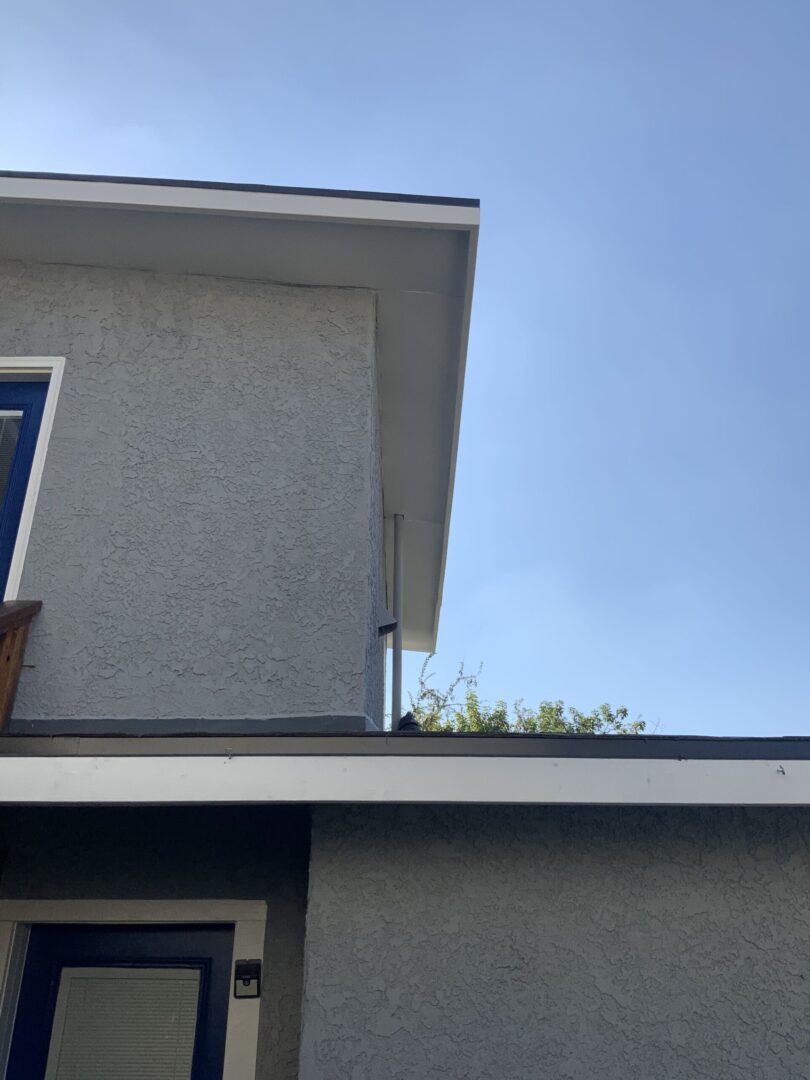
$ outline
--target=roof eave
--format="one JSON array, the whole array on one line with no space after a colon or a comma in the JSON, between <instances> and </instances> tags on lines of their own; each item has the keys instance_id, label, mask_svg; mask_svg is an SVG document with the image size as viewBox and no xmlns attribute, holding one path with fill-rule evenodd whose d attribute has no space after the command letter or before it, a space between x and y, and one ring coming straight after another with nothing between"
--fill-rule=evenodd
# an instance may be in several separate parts
<instances>
[{"instance_id":1,"label":"roof eave","mask_svg":"<svg viewBox=\"0 0 810 1080\"><path fill-rule=\"evenodd\" d=\"M347 225L377 226L463 233L466 237L466 261L458 355L451 361L456 369L455 401L445 414L452 429L448 465L446 456L440 472L448 476L443 515L436 519L441 531L441 547L431 569L430 580L436 584L431 617L428 605L423 603L411 633L406 609L406 647L431 652L436 646L446 562L459 433L480 213L478 200L370 192L285 187L90 175L0 171L0 203L218 216Z\"/></svg>"},{"instance_id":2,"label":"roof eave","mask_svg":"<svg viewBox=\"0 0 810 1080\"><path fill-rule=\"evenodd\" d=\"M320 189L146 178L115 177L75 174L31 173L0 170L0 197L3 201L40 202L114 208L310 219L323 221L421 227L466 228L478 226L479 205L477 200L329 189Z\"/></svg>"}]
</instances>

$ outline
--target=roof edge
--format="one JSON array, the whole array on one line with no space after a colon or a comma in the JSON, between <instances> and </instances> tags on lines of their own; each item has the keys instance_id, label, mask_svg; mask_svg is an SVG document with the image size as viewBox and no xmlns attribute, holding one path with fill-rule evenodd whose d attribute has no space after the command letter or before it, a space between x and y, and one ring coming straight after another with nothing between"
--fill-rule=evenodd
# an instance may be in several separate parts
<instances>
[{"instance_id":1,"label":"roof edge","mask_svg":"<svg viewBox=\"0 0 810 1080\"><path fill-rule=\"evenodd\" d=\"M85 174L29 171L0 170L1 178L103 183L246 192L272 194L314 196L431 205L444 205L480 209L480 200L473 198L450 197L342 189L338 189L228 182Z\"/></svg>"},{"instance_id":2,"label":"roof edge","mask_svg":"<svg viewBox=\"0 0 810 1080\"><path fill-rule=\"evenodd\" d=\"M291 718L285 730L256 732L262 721L230 721L231 732L190 730L205 721L163 721L165 732L158 734L159 721L145 721L144 735L133 735L137 722L130 721L127 733L111 734L105 721L89 722L99 725L95 735L87 724L75 723L70 734L70 722L41 721L34 734L23 734L18 731L0 732L0 756L198 756L329 757L490 758L592 759L617 762L625 760L714 761L810 761L810 738L803 736L762 737L742 736L650 735L426 733L354 731L330 732L295 729L295 718Z\"/></svg>"}]
</instances>

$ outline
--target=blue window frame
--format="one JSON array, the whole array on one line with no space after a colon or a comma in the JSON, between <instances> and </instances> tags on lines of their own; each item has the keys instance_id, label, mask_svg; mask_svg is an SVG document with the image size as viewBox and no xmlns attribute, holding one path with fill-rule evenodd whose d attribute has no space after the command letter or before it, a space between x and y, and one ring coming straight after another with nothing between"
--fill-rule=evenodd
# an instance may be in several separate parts
<instances>
[{"instance_id":1,"label":"blue window frame","mask_svg":"<svg viewBox=\"0 0 810 1080\"><path fill-rule=\"evenodd\" d=\"M0 381L0 501L0 588L4 595L19 528L49 385L47 380L37 381Z\"/></svg>"}]
</instances>

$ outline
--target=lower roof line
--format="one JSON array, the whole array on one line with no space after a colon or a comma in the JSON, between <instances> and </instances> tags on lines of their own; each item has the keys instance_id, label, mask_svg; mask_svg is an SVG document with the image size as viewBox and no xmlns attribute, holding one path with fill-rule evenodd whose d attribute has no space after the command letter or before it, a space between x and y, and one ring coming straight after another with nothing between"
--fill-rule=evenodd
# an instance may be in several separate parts
<instances>
[{"instance_id":1,"label":"lower roof line","mask_svg":"<svg viewBox=\"0 0 810 1080\"><path fill-rule=\"evenodd\" d=\"M567 805L728 806L810 806L810 761L605 759L544 757L455 757L305 755L225 755L193 756L0 756L0 805L76 805L338 803L393 803Z\"/></svg>"}]
</instances>

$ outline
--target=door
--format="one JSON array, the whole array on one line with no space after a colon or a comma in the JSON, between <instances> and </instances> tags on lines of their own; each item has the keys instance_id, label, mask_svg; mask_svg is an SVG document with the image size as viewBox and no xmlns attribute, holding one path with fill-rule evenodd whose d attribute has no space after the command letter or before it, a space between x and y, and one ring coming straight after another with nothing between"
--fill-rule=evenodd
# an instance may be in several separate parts
<instances>
[{"instance_id":1,"label":"door","mask_svg":"<svg viewBox=\"0 0 810 1080\"><path fill-rule=\"evenodd\" d=\"M0 381L0 600L5 589L27 490L48 389L48 381Z\"/></svg>"},{"instance_id":2,"label":"door","mask_svg":"<svg viewBox=\"0 0 810 1080\"><path fill-rule=\"evenodd\" d=\"M222 1080L227 1012L229 1003L234 930L233 925L149 926L65 925L36 925L31 928L5 1080Z\"/></svg>"}]
</instances>

